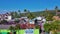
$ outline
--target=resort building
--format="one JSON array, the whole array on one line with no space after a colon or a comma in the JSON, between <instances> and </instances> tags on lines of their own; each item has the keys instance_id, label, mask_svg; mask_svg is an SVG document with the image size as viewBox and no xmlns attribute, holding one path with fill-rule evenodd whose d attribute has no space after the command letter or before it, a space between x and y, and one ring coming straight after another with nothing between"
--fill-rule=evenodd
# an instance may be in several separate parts
<instances>
[{"instance_id":1,"label":"resort building","mask_svg":"<svg viewBox=\"0 0 60 34\"><path fill-rule=\"evenodd\" d=\"M0 20L7 20L8 21L12 19L12 16L9 14L0 14Z\"/></svg>"}]
</instances>

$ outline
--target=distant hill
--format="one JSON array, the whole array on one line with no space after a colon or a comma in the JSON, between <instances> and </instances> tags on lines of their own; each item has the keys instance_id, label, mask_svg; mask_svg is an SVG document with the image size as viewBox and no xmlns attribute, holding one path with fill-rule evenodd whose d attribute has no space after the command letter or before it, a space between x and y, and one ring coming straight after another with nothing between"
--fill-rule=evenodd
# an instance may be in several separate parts
<instances>
[{"instance_id":1,"label":"distant hill","mask_svg":"<svg viewBox=\"0 0 60 34\"><path fill-rule=\"evenodd\" d=\"M30 12L32 13L36 16L40 16L48 14L44 11L37 11L35 12ZM49 12L54 15L56 14L55 10L50 10L47 12ZM25 15L25 13L22 13L23 16L25 16L28 14Z\"/></svg>"}]
</instances>

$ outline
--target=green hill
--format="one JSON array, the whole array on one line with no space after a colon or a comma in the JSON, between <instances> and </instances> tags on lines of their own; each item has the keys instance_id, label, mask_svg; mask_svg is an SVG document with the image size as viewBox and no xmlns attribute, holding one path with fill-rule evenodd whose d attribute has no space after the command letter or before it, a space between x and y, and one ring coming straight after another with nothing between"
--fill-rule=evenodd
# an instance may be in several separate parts
<instances>
[{"instance_id":1,"label":"green hill","mask_svg":"<svg viewBox=\"0 0 60 34\"><path fill-rule=\"evenodd\" d=\"M31 12L30 13L31 13L36 16L45 16L46 17L49 13L53 15L53 16L57 14L56 13L55 10L50 10L46 11L41 11ZM29 13L28 11L28 13L22 13L18 14L18 12L14 12L16 13L12 12L11 14L13 17L14 19L14 17L18 18L19 16L22 17L27 16ZM59 9L58 12L60 11Z\"/></svg>"},{"instance_id":2,"label":"green hill","mask_svg":"<svg viewBox=\"0 0 60 34\"><path fill-rule=\"evenodd\" d=\"M48 12L52 14L55 15L57 13L53 10L49 10L47 13L46 11L42 11L30 12L32 13L36 16L43 16L44 14L44 16L48 14ZM22 13L23 16L25 16L28 14L25 15L25 13Z\"/></svg>"}]
</instances>

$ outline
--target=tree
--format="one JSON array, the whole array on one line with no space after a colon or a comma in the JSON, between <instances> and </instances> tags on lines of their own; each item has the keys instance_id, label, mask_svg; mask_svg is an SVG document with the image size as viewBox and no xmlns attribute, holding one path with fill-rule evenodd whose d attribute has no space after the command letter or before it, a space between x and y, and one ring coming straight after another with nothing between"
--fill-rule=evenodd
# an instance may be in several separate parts
<instances>
[{"instance_id":1,"label":"tree","mask_svg":"<svg viewBox=\"0 0 60 34\"><path fill-rule=\"evenodd\" d=\"M38 26L35 26L36 29L40 29L40 26L36 25Z\"/></svg>"},{"instance_id":2,"label":"tree","mask_svg":"<svg viewBox=\"0 0 60 34\"><path fill-rule=\"evenodd\" d=\"M21 17L21 12L22 11L18 10L19 14L19 17Z\"/></svg>"},{"instance_id":3,"label":"tree","mask_svg":"<svg viewBox=\"0 0 60 34\"><path fill-rule=\"evenodd\" d=\"M58 30L60 29L59 27L60 25L60 21L56 21L58 20L54 21L51 23L51 24L53 28L53 29Z\"/></svg>"},{"instance_id":4,"label":"tree","mask_svg":"<svg viewBox=\"0 0 60 34\"><path fill-rule=\"evenodd\" d=\"M2 20L1 23L2 24L6 24L9 23L5 20Z\"/></svg>"},{"instance_id":5,"label":"tree","mask_svg":"<svg viewBox=\"0 0 60 34\"><path fill-rule=\"evenodd\" d=\"M26 16L28 11L26 10L28 9L24 9L25 15Z\"/></svg>"},{"instance_id":6,"label":"tree","mask_svg":"<svg viewBox=\"0 0 60 34\"><path fill-rule=\"evenodd\" d=\"M58 6L55 7L56 15L57 15L58 10Z\"/></svg>"},{"instance_id":7,"label":"tree","mask_svg":"<svg viewBox=\"0 0 60 34\"><path fill-rule=\"evenodd\" d=\"M47 21L52 21L53 19L52 20L53 14L49 11L48 10L46 7L45 14L44 13L45 16Z\"/></svg>"},{"instance_id":8,"label":"tree","mask_svg":"<svg viewBox=\"0 0 60 34\"><path fill-rule=\"evenodd\" d=\"M16 20L13 22L18 23L20 22L20 20Z\"/></svg>"},{"instance_id":9,"label":"tree","mask_svg":"<svg viewBox=\"0 0 60 34\"><path fill-rule=\"evenodd\" d=\"M15 18L19 18L19 15L16 11L15 14Z\"/></svg>"},{"instance_id":10,"label":"tree","mask_svg":"<svg viewBox=\"0 0 60 34\"><path fill-rule=\"evenodd\" d=\"M9 34L10 34L10 32L6 33Z\"/></svg>"},{"instance_id":11,"label":"tree","mask_svg":"<svg viewBox=\"0 0 60 34\"><path fill-rule=\"evenodd\" d=\"M20 28L20 24L16 24L16 26L15 26L18 31Z\"/></svg>"},{"instance_id":12,"label":"tree","mask_svg":"<svg viewBox=\"0 0 60 34\"><path fill-rule=\"evenodd\" d=\"M11 32L15 29L13 28L15 27L11 26L10 25L9 30L11 30Z\"/></svg>"},{"instance_id":13,"label":"tree","mask_svg":"<svg viewBox=\"0 0 60 34\"><path fill-rule=\"evenodd\" d=\"M36 18L35 17L35 15L31 13L30 13L26 16L30 19Z\"/></svg>"},{"instance_id":14,"label":"tree","mask_svg":"<svg viewBox=\"0 0 60 34\"><path fill-rule=\"evenodd\" d=\"M51 30L55 33L53 34L57 34L57 32L60 28L58 27L60 24L59 25L60 22L58 21L54 21L50 24L51 26Z\"/></svg>"},{"instance_id":15,"label":"tree","mask_svg":"<svg viewBox=\"0 0 60 34\"><path fill-rule=\"evenodd\" d=\"M24 9L24 12L27 12L27 9Z\"/></svg>"},{"instance_id":16,"label":"tree","mask_svg":"<svg viewBox=\"0 0 60 34\"><path fill-rule=\"evenodd\" d=\"M52 21L53 19L52 20L53 15L54 14L50 13L46 16L46 20L48 21Z\"/></svg>"},{"instance_id":17,"label":"tree","mask_svg":"<svg viewBox=\"0 0 60 34\"><path fill-rule=\"evenodd\" d=\"M48 32L52 29L50 29L51 27L51 25L47 23L45 23L44 26L45 31Z\"/></svg>"},{"instance_id":18,"label":"tree","mask_svg":"<svg viewBox=\"0 0 60 34\"><path fill-rule=\"evenodd\" d=\"M15 26L15 30L19 31L18 32L18 34L19 34L20 26L20 24L18 24Z\"/></svg>"},{"instance_id":19,"label":"tree","mask_svg":"<svg viewBox=\"0 0 60 34\"><path fill-rule=\"evenodd\" d=\"M60 30L60 21L55 21L51 22L49 25L49 23L45 23L44 26L45 31L50 32L48 31L53 31L55 33L53 34L57 34L57 31Z\"/></svg>"},{"instance_id":20,"label":"tree","mask_svg":"<svg viewBox=\"0 0 60 34\"><path fill-rule=\"evenodd\" d=\"M31 19L35 18L35 15L28 10L27 12L27 16L30 20Z\"/></svg>"},{"instance_id":21,"label":"tree","mask_svg":"<svg viewBox=\"0 0 60 34\"><path fill-rule=\"evenodd\" d=\"M20 17L18 13L19 12L14 11L16 12L11 12L12 18L14 19L15 18L19 18Z\"/></svg>"}]
</instances>

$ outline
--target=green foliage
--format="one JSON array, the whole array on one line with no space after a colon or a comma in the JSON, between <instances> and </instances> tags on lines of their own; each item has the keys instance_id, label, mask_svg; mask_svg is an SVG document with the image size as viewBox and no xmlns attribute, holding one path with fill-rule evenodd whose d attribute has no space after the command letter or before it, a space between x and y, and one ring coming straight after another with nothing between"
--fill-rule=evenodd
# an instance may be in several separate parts
<instances>
[{"instance_id":1,"label":"green foliage","mask_svg":"<svg viewBox=\"0 0 60 34\"><path fill-rule=\"evenodd\" d=\"M40 29L40 26L35 26L36 29Z\"/></svg>"},{"instance_id":2,"label":"green foliage","mask_svg":"<svg viewBox=\"0 0 60 34\"><path fill-rule=\"evenodd\" d=\"M6 33L9 34L10 34L10 32Z\"/></svg>"},{"instance_id":3,"label":"green foliage","mask_svg":"<svg viewBox=\"0 0 60 34\"><path fill-rule=\"evenodd\" d=\"M6 20L2 20L0 23L3 24L7 24L8 22Z\"/></svg>"},{"instance_id":4,"label":"green foliage","mask_svg":"<svg viewBox=\"0 0 60 34\"><path fill-rule=\"evenodd\" d=\"M11 26L10 25L9 30L11 30L11 32L15 29L13 28L15 27Z\"/></svg>"},{"instance_id":5,"label":"green foliage","mask_svg":"<svg viewBox=\"0 0 60 34\"><path fill-rule=\"evenodd\" d=\"M15 30L19 31L18 32L18 34L21 34L19 32L20 28L20 24L18 24L15 26Z\"/></svg>"},{"instance_id":6,"label":"green foliage","mask_svg":"<svg viewBox=\"0 0 60 34\"><path fill-rule=\"evenodd\" d=\"M20 28L20 24L18 24L15 26L15 30L19 30Z\"/></svg>"},{"instance_id":7,"label":"green foliage","mask_svg":"<svg viewBox=\"0 0 60 34\"><path fill-rule=\"evenodd\" d=\"M27 12L27 9L24 9L24 12Z\"/></svg>"},{"instance_id":8,"label":"green foliage","mask_svg":"<svg viewBox=\"0 0 60 34\"><path fill-rule=\"evenodd\" d=\"M55 10L58 10L58 6L55 6Z\"/></svg>"},{"instance_id":9,"label":"green foliage","mask_svg":"<svg viewBox=\"0 0 60 34\"><path fill-rule=\"evenodd\" d=\"M48 21L52 21L53 19L52 20L53 14L49 12L46 17L47 22Z\"/></svg>"},{"instance_id":10,"label":"green foliage","mask_svg":"<svg viewBox=\"0 0 60 34\"><path fill-rule=\"evenodd\" d=\"M31 13L30 13L26 16L30 19L36 18L35 17L35 15Z\"/></svg>"},{"instance_id":11,"label":"green foliage","mask_svg":"<svg viewBox=\"0 0 60 34\"><path fill-rule=\"evenodd\" d=\"M48 32L50 31L51 25L47 23L45 23L44 26L45 31Z\"/></svg>"},{"instance_id":12,"label":"green foliage","mask_svg":"<svg viewBox=\"0 0 60 34\"><path fill-rule=\"evenodd\" d=\"M18 10L18 17L21 17L21 12L22 11Z\"/></svg>"},{"instance_id":13,"label":"green foliage","mask_svg":"<svg viewBox=\"0 0 60 34\"><path fill-rule=\"evenodd\" d=\"M19 13L22 11L18 10Z\"/></svg>"},{"instance_id":14,"label":"green foliage","mask_svg":"<svg viewBox=\"0 0 60 34\"><path fill-rule=\"evenodd\" d=\"M54 21L50 23L45 23L44 26L45 31L48 31L55 30L53 31L60 30L60 21Z\"/></svg>"},{"instance_id":15,"label":"green foliage","mask_svg":"<svg viewBox=\"0 0 60 34\"><path fill-rule=\"evenodd\" d=\"M59 25L60 27L60 21L53 21L51 24L53 28L53 29L60 30Z\"/></svg>"},{"instance_id":16,"label":"green foliage","mask_svg":"<svg viewBox=\"0 0 60 34\"><path fill-rule=\"evenodd\" d=\"M36 11L36 12L30 12L29 10L26 9L24 9L24 11L25 13L21 13L21 11L19 9L18 12L16 11L15 12L11 12L11 14L13 18L16 18L16 17L22 17L22 16L26 16L30 13L34 14L35 16L44 16L47 17L47 16L49 13L46 12L46 11ZM56 13L55 10L49 10L50 13L52 14L52 16L56 15ZM16 12L16 13L15 12ZM16 14L17 13L17 14ZM19 14L18 13L19 13ZM17 15L18 14L18 15Z\"/></svg>"},{"instance_id":17,"label":"green foliage","mask_svg":"<svg viewBox=\"0 0 60 34\"><path fill-rule=\"evenodd\" d=\"M20 20L16 20L13 22L18 23L20 22Z\"/></svg>"},{"instance_id":18,"label":"green foliage","mask_svg":"<svg viewBox=\"0 0 60 34\"><path fill-rule=\"evenodd\" d=\"M21 16L17 13L19 12L11 12L12 19L13 18L19 18Z\"/></svg>"}]
</instances>

